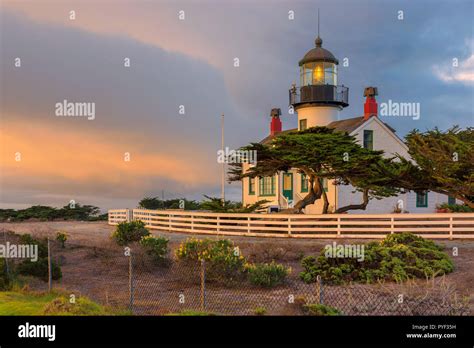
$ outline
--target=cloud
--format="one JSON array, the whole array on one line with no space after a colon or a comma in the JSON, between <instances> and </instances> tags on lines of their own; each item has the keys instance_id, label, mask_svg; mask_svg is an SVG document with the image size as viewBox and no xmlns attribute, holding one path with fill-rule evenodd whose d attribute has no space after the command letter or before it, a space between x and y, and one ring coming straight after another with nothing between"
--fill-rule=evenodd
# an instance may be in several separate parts
<instances>
[{"instance_id":1,"label":"cloud","mask_svg":"<svg viewBox=\"0 0 474 348\"><path fill-rule=\"evenodd\" d=\"M217 2L211 1L150 2L146 1L72 1L68 0L16 1L2 1L1 19L2 127L14 130L15 138L8 140L7 161L20 145L28 149L24 161L36 160L36 164L22 171L10 163L2 171L2 202L6 204L64 202L71 195L105 207L127 205L146 194L160 194L163 188L169 193L200 198L202 193L219 194L219 169L214 154L220 145L219 115L226 113L226 145L234 148L262 138L268 134L269 113L272 107L280 107L285 128L296 127L296 117L287 115L289 85L299 78L298 61L313 45L316 29L314 4L302 1ZM414 128L448 127L453 124L472 125L473 96L472 81L472 49L466 53L465 39L472 40L472 1L440 2L435 6L425 0L392 2L383 0L376 2L321 1L321 33L324 47L330 50L342 61L346 56L351 64L339 67L339 82L350 87L350 106L341 112L341 118L359 116L363 111L363 88L372 85L379 87L379 101L421 102L422 114L420 121L389 119L400 136ZM54 103L64 100L96 102L96 119L92 121L54 117ZM123 154L127 150L142 168L123 167ZM440 62L451 62L452 57L463 57L457 70L444 67ZM231 186L228 197L239 200L240 192ZM14 57L22 57L22 69L13 68ZM127 70L123 67L123 57L130 57L132 66ZM186 10L186 21L179 21L177 15L180 9ZM71 22L67 16L71 9L76 10L77 19ZM405 19L398 22L396 15L399 9L404 9ZM178 115L178 105L185 105L186 115ZM288 20L289 9L295 11L295 21ZM240 68L233 67L234 57L240 58Z\"/></svg>"},{"instance_id":2,"label":"cloud","mask_svg":"<svg viewBox=\"0 0 474 348\"><path fill-rule=\"evenodd\" d=\"M441 80L448 83L460 83L470 85L474 85L474 52L470 57L458 63L457 62L458 66L453 66L454 62L450 65L443 65L445 66L435 65L433 68L435 75Z\"/></svg>"},{"instance_id":3,"label":"cloud","mask_svg":"<svg viewBox=\"0 0 474 348\"><path fill-rule=\"evenodd\" d=\"M240 122L230 100L222 76L216 68L202 61L138 42L128 38L112 37L85 32L74 28L61 28L54 25L26 21L24 17L2 13L2 30L3 34L1 67L2 87L2 127L9 132L2 132L0 143L2 150L1 169L2 203L33 202L32 191L35 197L48 197L44 204L58 201L53 197L74 196L96 197L91 204L113 197L128 200L159 193L163 189L175 195L199 195L213 191L219 184L219 167L216 160L216 152L220 145L220 113L225 109L228 117L227 126L235 129ZM96 103L96 118L92 121L82 118L55 117L55 103L65 99L71 101L92 102ZM131 57L131 68L123 67L123 57ZM21 57L22 65L18 69L13 64L16 57ZM22 162L16 162L13 155L19 151L22 155ZM125 151L131 154L131 162L123 161ZM184 105L186 113L181 116L178 111L180 105Z\"/></svg>"}]
</instances>

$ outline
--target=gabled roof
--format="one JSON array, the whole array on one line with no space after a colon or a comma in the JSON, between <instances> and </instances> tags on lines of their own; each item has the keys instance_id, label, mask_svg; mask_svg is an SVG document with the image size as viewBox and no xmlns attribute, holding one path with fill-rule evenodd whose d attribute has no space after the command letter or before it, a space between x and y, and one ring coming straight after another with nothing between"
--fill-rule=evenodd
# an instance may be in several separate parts
<instances>
[{"instance_id":1,"label":"gabled roof","mask_svg":"<svg viewBox=\"0 0 474 348\"><path fill-rule=\"evenodd\" d=\"M267 137L260 141L260 143L266 145L270 144L273 139L276 136L268 135ZM297 131L299 129L295 128L293 129L291 129L285 130L281 132L277 133L277 135L282 134L288 133L293 131Z\"/></svg>"},{"instance_id":2,"label":"gabled roof","mask_svg":"<svg viewBox=\"0 0 474 348\"><path fill-rule=\"evenodd\" d=\"M339 131L344 131L350 134L351 133L361 126L365 121L364 116L359 116L361 117L358 117L347 119L332 122L326 126L329 128L333 128ZM396 132L396 130L387 124L385 122L384 124L390 131L395 132Z\"/></svg>"},{"instance_id":3,"label":"gabled roof","mask_svg":"<svg viewBox=\"0 0 474 348\"><path fill-rule=\"evenodd\" d=\"M343 131L349 133L349 134L356 129L365 122L363 115L362 117L358 117L347 119L332 122L326 126L329 128L333 128L339 131Z\"/></svg>"},{"instance_id":4,"label":"gabled roof","mask_svg":"<svg viewBox=\"0 0 474 348\"><path fill-rule=\"evenodd\" d=\"M326 126L329 128L332 128L338 131L347 132L349 135L367 121L371 119L365 120L363 115L359 117L351 118L332 122ZM262 144L270 144L272 140L275 136L270 135L259 142ZM277 134L282 134L287 133L299 130L296 128L294 129L290 129L283 131ZM395 133L395 129L387 124L382 122L391 132Z\"/></svg>"}]
</instances>

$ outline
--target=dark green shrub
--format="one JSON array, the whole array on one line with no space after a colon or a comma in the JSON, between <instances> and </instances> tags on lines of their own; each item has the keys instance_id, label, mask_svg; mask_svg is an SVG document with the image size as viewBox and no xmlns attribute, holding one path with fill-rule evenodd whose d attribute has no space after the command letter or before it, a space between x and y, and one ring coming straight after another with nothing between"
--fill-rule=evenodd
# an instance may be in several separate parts
<instances>
[{"instance_id":1,"label":"dark green shrub","mask_svg":"<svg viewBox=\"0 0 474 348\"><path fill-rule=\"evenodd\" d=\"M469 213L474 212L474 209L473 209L467 205L442 203L444 204L440 204L438 208L441 209L446 209L450 212L463 213Z\"/></svg>"},{"instance_id":2,"label":"dark green shrub","mask_svg":"<svg viewBox=\"0 0 474 348\"><path fill-rule=\"evenodd\" d=\"M47 258L40 258L35 262L28 260L24 260L18 265L16 269L17 273L23 275L27 275L37 277L45 281L48 281L48 262ZM60 266L56 262L52 261L52 279L57 280L61 278L62 274Z\"/></svg>"},{"instance_id":3,"label":"dark green shrub","mask_svg":"<svg viewBox=\"0 0 474 348\"><path fill-rule=\"evenodd\" d=\"M6 290L8 290L10 283L10 278L7 271L7 267L6 262L4 258L0 258L0 289L1 291Z\"/></svg>"},{"instance_id":4,"label":"dark green shrub","mask_svg":"<svg viewBox=\"0 0 474 348\"><path fill-rule=\"evenodd\" d=\"M315 282L319 274L325 282L339 284L352 281L370 283L380 280L397 281L403 281L413 278L433 277L454 271L454 266L448 255L442 251L442 247L437 245L432 241L409 233L390 234L380 242L371 242L365 246L363 261L359 261L355 258L327 258L324 249L318 257L310 256L304 258L301 263L304 271L300 273L300 278L307 283Z\"/></svg>"},{"instance_id":5,"label":"dark green shrub","mask_svg":"<svg viewBox=\"0 0 474 348\"><path fill-rule=\"evenodd\" d=\"M47 258L48 256L48 251L47 240L45 239L38 239L34 238L29 234L21 234L19 240L19 244L30 245L37 245L38 247L38 258Z\"/></svg>"},{"instance_id":6,"label":"dark green shrub","mask_svg":"<svg viewBox=\"0 0 474 348\"><path fill-rule=\"evenodd\" d=\"M116 230L112 234L112 238L120 245L126 245L131 242L136 242L140 241L142 237L148 236L151 233L145 227L144 222L137 220L129 222L122 222L117 225Z\"/></svg>"},{"instance_id":7,"label":"dark green shrub","mask_svg":"<svg viewBox=\"0 0 474 348\"><path fill-rule=\"evenodd\" d=\"M238 248L234 246L233 242L227 239L217 240L206 239L202 240L191 238L183 242L176 251L176 255L179 260L196 265L198 261L204 260L206 267L206 279L211 280L220 280L230 282L244 275L246 262L244 257L240 253Z\"/></svg>"},{"instance_id":8,"label":"dark green shrub","mask_svg":"<svg viewBox=\"0 0 474 348\"><path fill-rule=\"evenodd\" d=\"M165 263L169 251L168 246L169 240L163 237L156 237L150 235L143 237L140 241L140 245L142 245L150 256L152 256L155 261L160 264Z\"/></svg>"},{"instance_id":9,"label":"dark green shrub","mask_svg":"<svg viewBox=\"0 0 474 348\"><path fill-rule=\"evenodd\" d=\"M60 209L52 207L38 205L29 207L29 208L17 210L11 209L0 209L0 221L22 221L30 219L37 219L41 221L49 221L58 219L69 220L86 220L98 216L100 209L97 207L89 205L83 205L76 203L74 207L67 205Z\"/></svg>"},{"instance_id":10,"label":"dark green shrub","mask_svg":"<svg viewBox=\"0 0 474 348\"><path fill-rule=\"evenodd\" d=\"M247 266L249 280L252 284L264 287L273 287L282 284L291 270L280 264L273 262L270 263L263 263L252 265Z\"/></svg>"},{"instance_id":11,"label":"dark green shrub","mask_svg":"<svg viewBox=\"0 0 474 348\"><path fill-rule=\"evenodd\" d=\"M304 305L303 306L303 310L307 315L318 316L337 316L342 314L339 310L333 307L328 306L321 304L306 304Z\"/></svg>"}]
</instances>

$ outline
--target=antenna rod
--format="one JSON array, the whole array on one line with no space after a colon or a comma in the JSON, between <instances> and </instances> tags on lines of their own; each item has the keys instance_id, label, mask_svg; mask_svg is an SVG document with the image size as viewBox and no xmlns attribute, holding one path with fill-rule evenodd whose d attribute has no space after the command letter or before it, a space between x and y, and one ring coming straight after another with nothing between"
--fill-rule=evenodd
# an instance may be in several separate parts
<instances>
[{"instance_id":1,"label":"antenna rod","mask_svg":"<svg viewBox=\"0 0 474 348\"><path fill-rule=\"evenodd\" d=\"M320 37L320 12L318 7L318 37Z\"/></svg>"},{"instance_id":2,"label":"antenna rod","mask_svg":"<svg viewBox=\"0 0 474 348\"><path fill-rule=\"evenodd\" d=\"M221 194L222 206L225 206L225 161L223 161L222 166L221 188ZM224 154L224 114L222 114L221 117L221 149Z\"/></svg>"}]
</instances>

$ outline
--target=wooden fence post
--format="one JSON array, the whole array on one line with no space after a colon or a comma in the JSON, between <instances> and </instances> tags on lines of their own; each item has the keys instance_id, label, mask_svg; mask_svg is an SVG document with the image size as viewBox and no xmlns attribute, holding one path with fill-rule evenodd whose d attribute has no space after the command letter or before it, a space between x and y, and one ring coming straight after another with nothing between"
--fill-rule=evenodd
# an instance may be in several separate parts
<instances>
[{"instance_id":1,"label":"wooden fence post","mask_svg":"<svg viewBox=\"0 0 474 348\"><path fill-rule=\"evenodd\" d=\"M319 282L318 280L319 286L319 303L323 305L324 303L324 291L322 278L323 277L319 276Z\"/></svg>"},{"instance_id":2,"label":"wooden fence post","mask_svg":"<svg viewBox=\"0 0 474 348\"><path fill-rule=\"evenodd\" d=\"M8 279L9 282L11 278L10 275L10 271L9 266L8 259L5 255L5 269ZM7 243L6 231L4 231L4 237L5 245L6 247ZM4 271L2 270L0 270L0 271Z\"/></svg>"},{"instance_id":3,"label":"wooden fence post","mask_svg":"<svg viewBox=\"0 0 474 348\"><path fill-rule=\"evenodd\" d=\"M219 214L216 218L216 223L217 227L216 225L217 229L217 234L221 233L220 232L220 219Z\"/></svg>"},{"instance_id":4,"label":"wooden fence post","mask_svg":"<svg viewBox=\"0 0 474 348\"><path fill-rule=\"evenodd\" d=\"M50 242L50 241L49 237L47 240L48 258L48 291L51 292L52 290L52 267Z\"/></svg>"},{"instance_id":5,"label":"wooden fence post","mask_svg":"<svg viewBox=\"0 0 474 348\"><path fill-rule=\"evenodd\" d=\"M200 303L201 312L205 312L206 308L206 291L205 282L206 284L205 275L205 271L206 273L205 266L205 261L203 258L201 261L201 278L200 276L201 284Z\"/></svg>"},{"instance_id":6,"label":"wooden fence post","mask_svg":"<svg viewBox=\"0 0 474 348\"><path fill-rule=\"evenodd\" d=\"M339 217L337 217L337 238L340 238L341 234L341 218Z\"/></svg>"},{"instance_id":7,"label":"wooden fence post","mask_svg":"<svg viewBox=\"0 0 474 348\"><path fill-rule=\"evenodd\" d=\"M323 278L321 277L319 277L319 302L320 304L324 304L324 295Z\"/></svg>"},{"instance_id":8,"label":"wooden fence post","mask_svg":"<svg viewBox=\"0 0 474 348\"><path fill-rule=\"evenodd\" d=\"M133 266L132 253L130 249L129 262L129 310L133 313L134 293L133 271Z\"/></svg>"}]
</instances>

